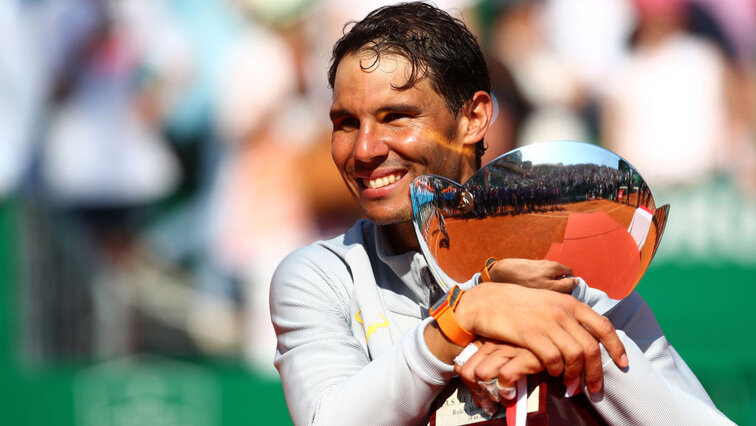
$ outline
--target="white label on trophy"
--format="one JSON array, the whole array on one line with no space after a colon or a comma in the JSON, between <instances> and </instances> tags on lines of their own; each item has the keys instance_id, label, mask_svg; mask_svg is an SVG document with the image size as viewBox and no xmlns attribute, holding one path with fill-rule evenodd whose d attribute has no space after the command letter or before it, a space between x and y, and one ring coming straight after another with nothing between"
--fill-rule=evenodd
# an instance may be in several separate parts
<instances>
[{"instance_id":1,"label":"white label on trophy","mask_svg":"<svg viewBox=\"0 0 756 426\"><path fill-rule=\"evenodd\" d=\"M501 406L496 414L492 417L487 416L482 409L474 404L472 395L466 386L460 380L454 380L449 386L455 385L453 391L435 412L435 426L446 426L465 425L481 423L494 419L500 419L505 417L505 407ZM540 389L537 385L534 389L530 390L527 400L527 413L538 411L539 407L539 399Z\"/></svg>"}]
</instances>

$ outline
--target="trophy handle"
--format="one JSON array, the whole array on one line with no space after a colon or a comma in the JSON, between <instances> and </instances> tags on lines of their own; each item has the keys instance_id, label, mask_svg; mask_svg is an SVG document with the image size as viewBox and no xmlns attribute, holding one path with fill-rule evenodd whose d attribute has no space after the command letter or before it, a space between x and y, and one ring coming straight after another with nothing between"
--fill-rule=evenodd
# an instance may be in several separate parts
<instances>
[{"instance_id":1,"label":"trophy handle","mask_svg":"<svg viewBox=\"0 0 756 426\"><path fill-rule=\"evenodd\" d=\"M656 236L653 251L651 257L652 261L656 253L667 222L668 215L670 207L670 204L666 204L654 210L653 218L653 222L656 228Z\"/></svg>"}]
</instances>

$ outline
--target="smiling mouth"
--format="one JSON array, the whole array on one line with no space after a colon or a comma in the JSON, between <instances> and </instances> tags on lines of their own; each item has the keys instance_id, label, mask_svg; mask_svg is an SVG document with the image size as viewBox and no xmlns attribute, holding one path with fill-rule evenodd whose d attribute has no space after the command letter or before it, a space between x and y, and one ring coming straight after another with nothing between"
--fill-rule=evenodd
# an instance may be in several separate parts
<instances>
[{"instance_id":1,"label":"smiling mouth","mask_svg":"<svg viewBox=\"0 0 756 426\"><path fill-rule=\"evenodd\" d=\"M380 188L391 184L401 179L404 175L404 173L395 173L389 175L377 178L362 178L361 181L364 187L374 189Z\"/></svg>"}]
</instances>

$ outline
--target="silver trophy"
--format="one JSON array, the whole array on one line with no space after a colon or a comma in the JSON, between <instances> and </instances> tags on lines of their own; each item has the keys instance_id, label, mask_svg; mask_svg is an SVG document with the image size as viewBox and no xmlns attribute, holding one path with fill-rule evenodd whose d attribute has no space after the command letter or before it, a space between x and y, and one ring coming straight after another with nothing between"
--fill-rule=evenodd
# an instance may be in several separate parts
<instances>
[{"instance_id":1,"label":"silver trophy","mask_svg":"<svg viewBox=\"0 0 756 426\"><path fill-rule=\"evenodd\" d=\"M535 144L516 149L497 158L475 173L466 183L460 184L440 176L424 175L416 178L411 185L414 227L423 253L436 280L446 290L469 279L484 266L487 259L517 258L553 260L571 267L575 275L583 278L589 286L603 290L613 299L621 299L630 293L644 274L658 247L667 219L669 204L657 208L648 186L636 169L615 153L591 144L562 141Z\"/></svg>"}]
</instances>

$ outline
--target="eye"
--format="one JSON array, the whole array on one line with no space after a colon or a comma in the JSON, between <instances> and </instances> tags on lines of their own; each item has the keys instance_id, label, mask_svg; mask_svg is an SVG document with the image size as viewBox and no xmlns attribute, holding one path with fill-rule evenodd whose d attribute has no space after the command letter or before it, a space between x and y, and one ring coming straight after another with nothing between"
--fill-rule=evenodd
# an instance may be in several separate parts
<instances>
[{"instance_id":1,"label":"eye","mask_svg":"<svg viewBox=\"0 0 756 426\"><path fill-rule=\"evenodd\" d=\"M408 114L396 112L390 112L385 115L383 120L388 123L393 122L394 122L407 118L411 118Z\"/></svg>"},{"instance_id":2,"label":"eye","mask_svg":"<svg viewBox=\"0 0 756 426\"><path fill-rule=\"evenodd\" d=\"M333 127L334 131L343 130L350 130L359 129L360 123L358 119L354 117L343 117L333 121Z\"/></svg>"}]
</instances>

